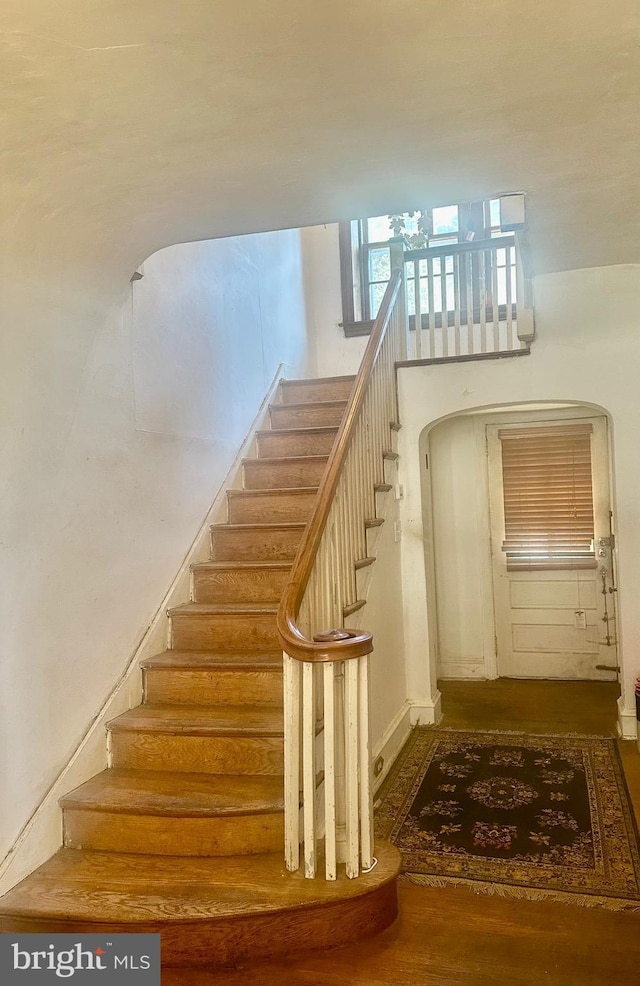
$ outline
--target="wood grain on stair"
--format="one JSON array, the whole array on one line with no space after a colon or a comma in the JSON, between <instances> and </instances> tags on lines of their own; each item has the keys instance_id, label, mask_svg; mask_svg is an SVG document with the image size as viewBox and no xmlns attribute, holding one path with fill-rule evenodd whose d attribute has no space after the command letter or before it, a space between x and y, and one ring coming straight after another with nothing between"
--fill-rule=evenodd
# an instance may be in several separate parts
<instances>
[{"instance_id":1,"label":"wood grain on stair","mask_svg":"<svg viewBox=\"0 0 640 986\"><path fill-rule=\"evenodd\" d=\"M263 523L267 519L271 522L307 522L317 494L317 487L304 487L281 490L231 490L227 492L228 518L229 524L240 524Z\"/></svg>"},{"instance_id":2,"label":"wood grain on stair","mask_svg":"<svg viewBox=\"0 0 640 986\"><path fill-rule=\"evenodd\" d=\"M235 963L250 957L270 957L306 949L335 947L375 933L390 925L397 914L396 878L401 860L395 848L379 842L375 850L378 863L372 872L352 881L341 875L337 881L307 880L284 869L281 853L256 855L249 862L246 857L169 857L62 849L0 901L0 931L29 932L161 932L164 965L218 967Z\"/></svg>"},{"instance_id":3,"label":"wood grain on stair","mask_svg":"<svg viewBox=\"0 0 640 986\"><path fill-rule=\"evenodd\" d=\"M328 460L327 455L303 455L277 458L251 459L243 459L243 484L245 489L283 489L288 487L297 488L308 486L317 486L322 478Z\"/></svg>"},{"instance_id":4,"label":"wood grain on stair","mask_svg":"<svg viewBox=\"0 0 640 986\"><path fill-rule=\"evenodd\" d=\"M282 403L291 403L312 402L332 400L348 400L356 377L351 375L331 378L322 378L314 380L282 380L280 387Z\"/></svg>"},{"instance_id":5,"label":"wood grain on stair","mask_svg":"<svg viewBox=\"0 0 640 986\"><path fill-rule=\"evenodd\" d=\"M183 774L166 771L133 771L110 769L95 777L61 800L64 813L64 844L69 848L186 856L252 854L279 851L284 836L283 815L283 782L281 777L254 777Z\"/></svg>"},{"instance_id":6,"label":"wood grain on stair","mask_svg":"<svg viewBox=\"0 0 640 986\"><path fill-rule=\"evenodd\" d=\"M242 734L230 735L214 733L200 735L139 730L141 731L115 731L110 741L113 766L149 770L166 770L169 765L172 771L220 774L269 775L281 776L283 770L284 743L282 737Z\"/></svg>"},{"instance_id":7,"label":"wood grain on stair","mask_svg":"<svg viewBox=\"0 0 640 986\"><path fill-rule=\"evenodd\" d=\"M156 704L221 705L256 704L273 706L281 708L283 704L282 659L276 668L257 669L238 665L232 668L183 669L169 667L144 671L144 687L145 701Z\"/></svg>"},{"instance_id":8,"label":"wood grain on stair","mask_svg":"<svg viewBox=\"0 0 640 986\"><path fill-rule=\"evenodd\" d=\"M212 525L211 530L212 559L216 561L263 561L290 560L294 558L305 527L303 522L290 523L289 522L268 523Z\"/></svg>"},{"instance_id":9,"label":"wood grain on stair","mask_svg":"<svg viewBox=\"0 0 640 986\"><path fill-rule=\"evenodd\" d=\"M197 602L241 602L250 599L257 602L271 601L278 602L280 598L290 571L290 563L286 561L211 562L192 565L193 599Z\"/></svg>"},{"instance_id":10,"label":"wood grain on stair","mask_svg":"<svg viewBox=\"0 0 640 986\"><path fill-rule=\"evenodd\" d=\"M172 644L178 649L211 650L222 642L227 650L255 650L274 649L279 647L275 624L277 605L268 603L242 604L215 604L193 603L170 610Z\"/></svg>"},{"instance_id":11,"label":"wood grain on stair","mask_svg":"<svg viewBox=\"0 0 640 986\"><path fill-rule=\"evenodd\" d=\"M129 710L108 723L107 728L113 732L136 732L141 731L179 735L237 735L282 736L283 730L282 711L267 706L245 705L212 707L206 706L195 706L155 705L145 704Z\"/></svg>"},{"instance_id":12,"label":"wood grain on stair","mask_svg":"<svg viewBox=\"0 0 640 986\"><path fill-rule=\"evenodd\" d=\"M161 670L170 668L185 669L199 669L207 671L213 668L224 669L258 669L273 669L282 671L282 652L278 650L261 652L205 651L189 651L169 650L141 661L141 668L151 670L156 669Z\"/></svg>"},{"instance_id":13,"label":"wood grain on stair","mask_svg":"<svg viewBox=\"0 0 640 986\"><path fill-rule=\"evenodd\" d=\"M346 401L325 401L312 404L299 403L295 404L271 404L269 409L271 426L273 430L296 428L331 426L340 425L346 406Z\"/></svg>"},{"instance_id":14,"label":"wood grain on stair","mask_svg":"<svg viewBox=\"0 0 640 986\"><path fill-rule=\"evenodd\" d=\"M269 813L283 810L283 777L216 775L196 773L153 772L112 768L104 771L61 798L61 806L66 809L106 810L128 814L134 811L142 814L205 818L222 815L232 817L250 812Z\"/></svg>"},{"instance_id":15,"label":"wood grain on stair","mask_svg":"<svg viewBox=\"0 0 640 986\"><path fill-rule=\"evenodd\" d=\"M310 455L327 455L331 450L338 429L334 427L314 428L283 429L278 431L269 430L256 433L257 442L258 458L280 457Z\"/></svg>"}]
</instances>

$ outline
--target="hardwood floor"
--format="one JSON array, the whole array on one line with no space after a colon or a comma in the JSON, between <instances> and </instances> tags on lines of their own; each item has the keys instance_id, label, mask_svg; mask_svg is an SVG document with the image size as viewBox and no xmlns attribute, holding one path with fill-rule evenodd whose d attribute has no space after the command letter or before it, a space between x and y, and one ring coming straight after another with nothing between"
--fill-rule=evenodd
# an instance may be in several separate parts
<instances>
[{"instance_id":1,"label":"hardwood floor","mask_svg":"<svg viewBox=\"0 0 640 986\"><path fill-rule=\"evenodd\" d=\"M640 982L640 912L615 912L549 902L533 902L474 894L464 888L428 888L399 883L400 916L393 926L377 937L347 948L223 972L165 970L162 986L351 986L542 986L637 986ZM461 728L489 728L538 732L576 732L615 735L616 686L604 683L503 682L442 682L444 725ZM637 818L640 820L640 757L634 743L618 741Z\"/></svg>"},{"instance_id":2,"label":"hardwood floor","mask_svg":"<svg viewBox=\"0 0 640 986\"><path fill-rule=\"evenodd\" d=\"M576 681L519 680L503 678L491 681L440 680L439 687L442 695L443 725L454 728L515 730L536 733L555 733L574 732L587 734L616 736L618 686L616 682Z\"/></svg>"}]
</instances>

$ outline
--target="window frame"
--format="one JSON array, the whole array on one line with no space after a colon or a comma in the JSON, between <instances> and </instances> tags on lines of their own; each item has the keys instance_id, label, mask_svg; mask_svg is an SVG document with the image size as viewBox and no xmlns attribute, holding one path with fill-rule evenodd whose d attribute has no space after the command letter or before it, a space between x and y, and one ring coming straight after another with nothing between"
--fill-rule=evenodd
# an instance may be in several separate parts
<instances>
[{"instance_id":1,"label":"window frame","mask_svg":"<svg viewBox=\"0 0 640 986\"><path fill-rule=\"evenodd\" d=\"M369 287L373 283L369 279L369 250L385 246L389 241L367 241L368 218L339 222L339 243L342 313L342 326L347 337L369 334L374 322L371 312ZM429 236L430 247L453 242L464 243L469 229L474 229L476 240L489 239L502 234L500 226L491 225L491 202L496 200L496 196L474 202L452 203L458 207L459 227L457 235L448 232ZM431 212L441 206L433 206Z\"/></svg>"}]
</instances>

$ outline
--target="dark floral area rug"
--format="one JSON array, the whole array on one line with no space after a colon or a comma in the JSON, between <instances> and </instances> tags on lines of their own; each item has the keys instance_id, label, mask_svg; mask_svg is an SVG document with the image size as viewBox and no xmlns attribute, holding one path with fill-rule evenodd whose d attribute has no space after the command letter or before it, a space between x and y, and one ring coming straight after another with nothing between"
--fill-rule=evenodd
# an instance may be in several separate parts
<instances>
[{"instance_id":1,"label":"dark floral area rug","mask_svg":"<svg viewBox=\"0 0 640 986\"><path fill-rule=\"evenodd\" d=\"M477 891L531 899L547 898L614 909L640 909L640 857L638 836L614 739L565 736L528 736L520 734L477 732L421 727L415 729L384 785L375 823L378 836L390 839L403 853L405 880L428 885L465 884Z\"/></svg>"}]
</instances>

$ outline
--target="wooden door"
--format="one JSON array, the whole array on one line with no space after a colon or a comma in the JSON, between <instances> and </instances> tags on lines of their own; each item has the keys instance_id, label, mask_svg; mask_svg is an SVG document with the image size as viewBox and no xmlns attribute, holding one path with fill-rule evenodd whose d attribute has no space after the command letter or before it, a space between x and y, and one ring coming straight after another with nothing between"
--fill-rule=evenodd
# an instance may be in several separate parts
<instances>
[{"instance_id":1,"label":"wooden door","mask_svg":"<svg viewBox=\"0 0 640 986\"><path fill-rule=\"evenodd\" d=\"M610 592L613 587L607 421L603 415L589 419L578 419L583 426L586 420L591 424L591 468L593 501L594 549L590 567L547 567L540 560L529 570L509 570L505 549L505 511L501 426L487 425L487 446L489 478L496 651L498 675L502 677L611 680L616 676L615 592ZM565 419L557 422L545 421L545 427L566 427L570 422ZM509 427L525 428L524 422Z\"/></svg>"}]
</instances>

